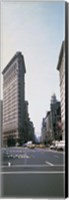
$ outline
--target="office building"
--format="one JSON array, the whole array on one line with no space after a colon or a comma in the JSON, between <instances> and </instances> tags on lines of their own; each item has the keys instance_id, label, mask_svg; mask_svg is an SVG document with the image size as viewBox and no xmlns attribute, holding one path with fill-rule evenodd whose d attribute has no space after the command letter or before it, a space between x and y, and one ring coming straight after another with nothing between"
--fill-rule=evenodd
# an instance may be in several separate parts
<instances>
[{"instance_id":1,"label":"office building","mask_svg":"<svg viewBox=\"0 0 69 200\"><path fill-rule=\"evenodd\" d=\"M46 120L46 133L45 140L46 138L46 143L49 142L49 144L52 140L52 135L51 122L51 111L47 111L46 117L45 122Z\"/></svg>"},{"instance_id":2,"label":"office building","mask_svg":"<svg viewBox=\"0 0 69 200\"><path fill-rule=\"evenodd\" d=\"M25 65L24 58L21 52L17 52L10 61L4 69L2 73L3 75L3 144L6 145L10 137L14 138L17 142L20 135L20 133L23 132L24 127L25 109L25 76L26 70Z\"/></svg>"},{"instance_id":3,"label":"office building","mask_svg":"<svg viewBox=\"0 0 69 200\"><path fill-rule=\"evenodd\" d=\"M53 139L56 139L54 140L59 139L59 140L63 138L62 137L61 122L61 111L60 100L59 102L56 98L56 96L54 93L51 98L50 108L51 112L51 126L53 137Z\"/></svg>"},{"instance_id":4,"label":"office building","mask_svg":"<svg viewBox=\"0 0 69 200\"><path fill-rule=\"evenodd\" d=\"M2 135L3 123L3 100L0 100L0 146L2 146L2 141L3 143L2 139Z\"/></svg>"},{"instance_id":5,"label":"office building","mask_svg":"<svg viewBox=\"0 0 69 200\"><path fill-rule=\"evenodd\" d=\"M62 126L63 140L65 137L65 43L63 40L61 47L59 57L57 67L58 72L59 70L59 75L60 87L60 91L61 105L61 116Z\"/></svg>"},{"instance_id":6,"label":"office building","mask_svg":"<svg viewBox=\"0 0 69 200\"><path fill-rule=\"evenodd\" d=\"M52 139L52 135L51 124L51 111L47 111L45 118L43 118L42 125L41 134L42 142L46 144L49 143L51 143Z\"/></svg>"},{"instance_id":7,"label":"office building","mask_svg":"<svg viewBox=\"0 0 69 200\"><path fill-rule=\"evenodd\" d=\"M44 144L45 143L45 139L46 131L46 123L45 116L42 120L41 135L41 140Z\"/></svg>"}]
</instances>

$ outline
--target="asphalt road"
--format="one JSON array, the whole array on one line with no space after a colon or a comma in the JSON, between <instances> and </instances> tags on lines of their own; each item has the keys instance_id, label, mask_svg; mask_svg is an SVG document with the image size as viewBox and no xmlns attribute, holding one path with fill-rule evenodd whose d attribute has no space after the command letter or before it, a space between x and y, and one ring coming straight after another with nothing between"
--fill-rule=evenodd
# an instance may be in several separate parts
<instances>
[{"instance_id":1,"label":"asphalt road","mask_svg":"<svg viewBox=\"0 0 69 200\"><path fill-rule=\"evenodd\" d=\"M35 197L40 198L40 197L47 198L47 197L54 198L58 197L63 198L64 196L64 178L65 173L64 158L65 155L64 152L58 152L53 150L47 149L41 149L37 148L33 149L23 148L9 148L7 149L3 149L2 151L4 156L3 157L1 170L2 178L2 197L23 197L21 198L27 197L31 198Z\"/></svg>"}]
</instances>

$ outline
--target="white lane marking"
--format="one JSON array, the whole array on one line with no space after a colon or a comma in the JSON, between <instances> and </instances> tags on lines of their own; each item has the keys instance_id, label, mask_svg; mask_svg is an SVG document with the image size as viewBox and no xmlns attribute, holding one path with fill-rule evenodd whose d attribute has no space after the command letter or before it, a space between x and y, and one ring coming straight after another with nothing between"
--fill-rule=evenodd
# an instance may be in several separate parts
<instances>
[{"instance_id":1,"label":"white lane marking","mask_svg":"<svg viewBox=\"0 0 69 200\"><path fill-rule=\"evenodd\" d=\"M51 172L47 171L43 172L45 171L21 171L15 172L17 171L13 171L11 172L0 172L0 174L11 174L9 175L14 174L62 174L66 172L64 171L49 171Z\"/></svg>"},{"instance_id":2,"label":"white lane marking","mask_svg":"<svg viewBox=\"0 0 69 200\"><path fill-rule=\"evenodd\" d=\"M50 162L46 161L47 164L51 166L53 166L55 165Z\"/></svg>"},{"instance_id":3,"label":"white lane marking","mask_svg":"<svg viewBox=\"0 0 69 200\"><path fill-rule=\"evenodd\" d=\"M29 158L29 156L25 154L23 155L18 155L18 158Z\"/></svg>"},{"instance_id":4,"label":"white lane marking","mask_svg":"<svg viewBox=\"0 0 69 200\"><path fill-rule=\"evenodd\" d=\"M19 155L15 154L17 155L8 155L8 158L29 158L31 157L26 154L22 154L24 155L20 154Z\"/></svg>"},{"instance_id":5,"label":"white lane marking","mask_svg":"<svg viewBox=\"0 0 69 200\"><path fill-rule=\"evenodd\" d=\"M21 165L17 164L19 165L15 165L11 163L12 164L11 167L48 167L46 168L51 167L47 164L46 166L46 164L42 165L36 165L38 164L35 165L31 165L33 164L29 165L24 165L26 164ZM52 167L64 167L66 165L55 165ZM0 168L4 167L2 168L7 168L9 166L7 165L4 165L0 166ZM6 164L8 164L7 162Z\"/></svg>"}]
</instances>

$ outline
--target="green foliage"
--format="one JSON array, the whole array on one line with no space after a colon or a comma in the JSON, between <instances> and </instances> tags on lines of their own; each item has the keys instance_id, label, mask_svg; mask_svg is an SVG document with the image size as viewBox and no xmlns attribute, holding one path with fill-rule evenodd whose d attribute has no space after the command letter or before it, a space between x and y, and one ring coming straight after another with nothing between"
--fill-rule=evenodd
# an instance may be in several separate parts
<instances>
[{"instance_id":1,"label":"green foliage","mask_svg":"<svg viewBox=\"0 0 69 200\"><path fill-rule=\"evenodd\" d=\"M14 136L9 136L7 140L7 144L10 148L10 146L15 146L16 144L16 140L12 137Z\"/></svg>"},{"instance_id":2,"label":"green foliage","mask_svg":"<svg viewBox=\"0 0 69 200\"><path fill-rule=\"evenodd\" d=\"M34 140L35 137L34 136L34 129L32 125L31 125L29 121L25 121L24 128L19 130L20 133L19 136L18 142L20 146L21 146L28 141L32 140L30 141L34 142L35 138Z\"/></svg>"}]
</instances>

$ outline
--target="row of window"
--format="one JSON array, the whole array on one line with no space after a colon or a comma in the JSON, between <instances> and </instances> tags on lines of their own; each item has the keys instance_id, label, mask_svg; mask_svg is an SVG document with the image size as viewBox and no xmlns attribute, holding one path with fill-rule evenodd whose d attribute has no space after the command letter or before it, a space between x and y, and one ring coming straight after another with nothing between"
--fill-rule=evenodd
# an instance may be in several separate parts
<instances>
[{"instance_id":1,"label":"row of window","mask_svg":"<svg viewBox=\"0 0 69 200\"><path fill-rule=\"evenodd\" d=\"M3 86L5 93L8 89L9 91L9 87L11 91L12 88L12 91L14 87L18 85L18 80L13 78L11 82L9 79L8 84L4 83L3 82Z\"/></svg>"},{"instance_id":2,"label":"row of window","mask_svg":"<svg viewBox=\"0 0 69 200\"><path fill-rule=\"evenodd\" d=\"M13 85L14 86L17 85L18 81L17 77L14 78L14 76L11 82L9 80L9 83L5 88L3 87L5 91L9 88L9 85L11 89Z\"/></svg>"},{"instance_id":3,"label":"row of window","mask_svg":"<svg viewBox=\"0 0 69 200\"><path fill-rule=\"evenodd\" d=\"M3 130L4 133L7 132L13 131L15 128L17 131L18 125L13 124L8 126L4 125Z\"/></svg>"},{"instance_id":4,"label":"row of window","mask_svg":"<svg viewBox=\"0 0 69 200\"><path fill-rule=\"evenodd\" d=\"M12 93L14 89L15 90L18 89L18 82L16 80L16 83L12 83L10 86L10 83L6 89L5 87L4 94L4 95L8 95L6 94L10 92L11 93Z\"/></svg>"},{"instance_id":5,"label":"row of window","mask_svg":"<svg viewBox=\"0 0 69 200\"><path fill-rule=\"evenodd\" d=\"M3 110L9 109L7 110L12 109L17 109L18 108L18 104L16 100L13 105L12 101L10 104L10 102L3 104Z\"/></svg>"},{"instance_id":6,"label":"row of window","mask_svg":"<svg viewBox=\"0 0 69 200\"><path fill-rule=\"evenodd\" d=\"M63 101L61 104L61 113L64 109L65 111L65 103Z\"/></svg>"},{"instance_id":7,"label":"row of window","mask_svg":"<svg viewBox=\"0 0 69 200\"><path fill-rule=\"evenodd\" d=\"M66 84L65 83L65 74L62 74L62 76L60 76L60 85Z\"/></svg>"},{"instance_id":8,"label":"row of window","mask_svg":"<svg viewBox=\"0 0 69 200\"><path fill-rule=\"evenodd\" d=\"M3 116L3 124L5 122L9 123L9 121L13 122L17 120L18 118L18 116L16 115L12 115L14 116L7 115L9 116Z\"/></svg>"},{"instance_id":9,"label":"row of window","mask_svg":"<svg viewBox=\"0 0 69 200\"><path fill-rule=\"evenodd\" d=\"M15 77L13 74L13 77L11 77L5 81L3 81L3 84L7 89L10 83L10 88L12 85L14 81L14 86L16 82L17 84L18 82L18 85L26 84L25 83L23 79L23 76L21 80L21 76Z\"/></svg>"},{"instance_id":10,"label":"row of window","mask_svg":"<svg viewBox=\"0 0 69 200\"><path fill-rule=\"evenodd\" d=\"M18 74L18 71L14 71L12 74L11 73L9 77L7 77L6 81L4 78L3 81L3 86L6 87L7 87L7 86L10 82L10 85L13 80L18 80L19 83L21 83L20 79L21 81L21 75L22 77L22 81L23 79L23 75L22 74ZM23 82L24 82L24 81L23 80Z\"/></svg>"},{"instance_id":11,"label":"row of window","mask_svg":"<svg viewBox=\"0 0 69 200\"><path fill-rule=\"evenodd\" d=\"M13 94L15 98L15 96L20 96L21 92L22 93L24 94L24 90L23 89L16 86L17 87L13 87L11 91L10 86L9 89L5 92L3 93L4 99L9 98L13 98Z\"/></svg>"},{"instance_id":12,"label":"row of window","mask_svg":"<svg viewBox=\"0 0 69 200\"><path fill-rule=\"evenodd\" d=\"M14 106L17 102L18 104L18 96L13 97L15 96L11 97L13 98L8 98L3 100L3 105L5 108L7 104L7 106L12 105ZM20 98L19 97L19 99L20 99Z\"/></svg>"},{"instance_id":13,"label":"row of window","mask_svg":"<svg viewBox=\"0 0 69 200\"><path fill-rule=\"evenodd\" d=\"M16 62L12 64L11 64L9 68L6 72L5 71L4 77L6 80L8 76L11 76L9 75L13 73L12 72L16 70L18 67L18 66Z\"/></svg>"},{"instance_id":14,"label":"row of window","mask_svg":"<svg viewBox=\"0 0 69 200\"><path fill-rule=\"evenodd\" d=\"M17 96L19 97L16 97L13 99L10 98L3 101L3 106L4 110L6 108L13 107L11 108L15 107L19 107L17 106L21 107L21 101L23 106L24 105L24 101L22 97L21 99L21 96Z\"/></svg>"},{"instance_id":15,"label":"row of window","mask_svg":"<svg viewBox=\"0 0 69 200\"><path fill-rule=\"evenodd\" d=\"M11 110L9 109L14 110L18 110L19 108L19 110L23 108L24 108L24 104L22 104L15 102L14 104L10 103L12 104L9 103L5 105L3 105L3 111L6 110Z\"/></svg>"},{"instance_id":16,"label":"row of window","mask_svg":"<svg viewBox=\"0 0 69 200\"><path fill-rule=\"evenodd\" d=\"M18 115L18 114L17 110L11 110L11 113L10 110L7 110L7 113L4 109L3 111L3 115L6 116L4 115L8 116L7 115L13 116L14 115Z\"/></svg>"},{"instance_id":17,"label":"row of window","mask_svg":"<svg viewBox=\"0 0 69 200\"><path fill-rule=\"evenodd\" d=\"M14 94L18 92L18 86L16 84L14 87L14 84L12 88L10 88L10 85L6 91L4 90L3 94L4 98L5 98L11 95L11 98L14 92Z\"/></svg>"},{"instance_id":18,"label":"row of window","mask_svg":"<svg viewBox=\"0 0 69 200\"><path fill-rule=\"evenodd\" d=\"M61 102L64 98L65 100L65 91L62 90L60 93L61 97Z\"/></svg>"},{"instance_id":19,"label":"row of window","mask_svg":"<svg viewBox=\"0 0 69 200\"><path fill-rule=\"evenodd\" d=\"M6 98L4 95L3 100L3 104L4 104L9 101L12 101L10 102L20 100L22 95L24 95L24 92L20 92L16 93L18 92L14 92L11 94L6 96Z\"/></svg>"},{"instance_id":20,"label":"row of window","mask_svg":"<svg viewBox=\"0 0 69 200\"><path fill-rule=\"evenodd\" d=\"M5 116L10 115L10 116L13 115L11 116L15 115L19 115L17 114L21 115L21 113L23 113L21 108L17 108L19 109L11 110L12 109L3 110L3 114L4 116L7 115Z\"/></svg>"}]
</instances>

